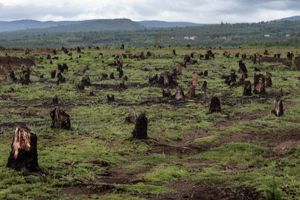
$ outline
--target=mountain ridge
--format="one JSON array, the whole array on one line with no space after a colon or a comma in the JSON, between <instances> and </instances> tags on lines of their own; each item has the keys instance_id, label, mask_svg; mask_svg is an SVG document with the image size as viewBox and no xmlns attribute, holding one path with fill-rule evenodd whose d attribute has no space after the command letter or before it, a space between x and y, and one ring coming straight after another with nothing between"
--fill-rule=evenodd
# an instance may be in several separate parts
<instances>
[{"instance_id":1,"label":"mountain ridge","mask_svg":"<svg viewBox=\"0 0 300 200\"><path fill-rule=\"evenodd\" d=\"M129 19L123 18L117 19L96 19L76 21L41 21L28 19L11 21L0 21L0 32L26 31L41 32L78 32L101 31L118 31L125 30L123 31L134 30L150 29L173 28L196 27L198 26L209 25L204 23L178 22L154 20L134 21ZM300 21L300 16L291 16L291 17L274 20L272 20L276 22L295 21Z\"/></svg>"}]
</instances>

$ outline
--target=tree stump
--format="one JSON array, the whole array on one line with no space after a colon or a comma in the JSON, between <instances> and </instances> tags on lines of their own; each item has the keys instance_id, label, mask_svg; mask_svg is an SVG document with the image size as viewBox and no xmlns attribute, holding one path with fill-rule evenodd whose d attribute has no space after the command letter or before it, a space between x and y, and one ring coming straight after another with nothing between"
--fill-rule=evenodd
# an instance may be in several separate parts
<instances>
[{"instance_id":1,"label":"tree stump","mask_svg":"<svg viewBox=\"0 0 300 200\"><path fill-rule=\"evenodd\" d=\"M51 104L54 105L58 105L59 103L59 99L57 95L55 95L52 99Z\"/></svg>"},{"instance_id":2,"label":"tree stump","mask_svg":"<svg viewBox=\"0 0 300 200\"><path fill-rule=\"evenodd\" d=\"M56 76L57 78L57 85L62 84L60 83L65 83L66 82L66 78L64 77L60 71L59 71Z\"/></svg>"},{"instance_id":3,"label":"tree stump","mask_svg":"<svg viewBox=\"0 0 300 200\"><path fill-rule=\"evenodd\" d=\"M246 96L251 96L252 94L252 86L250 81L246 81L244 82L244 86L243 95Z\"/></svg>"},{"instance_id":4,"label":"tree stump","mask_svg":"<svg viewBox=\"0 0 300 200\"><path fill-rule=\"evenodd\" d=\"M254 75L254 93L257 94L265 94L266 92L265 79L264 75L260 74L258 75Z\"/></svg>"},{"instance_id":5,"label":"tree stump","mask_svg":"<svg viewBox=\"0 0 300 200\"><path fill-rule=\"evenodd\" d=\"M275 114L275 116L279 117L283 116L284 113L283 102L280 98L281 97L277 97L274 101L274 109L272 111L273 114Z\"/></svg>"},{"instance_id":6,"label":"tree stump","mask_svg":"<svg viewBox=\"0 0 300 200\"><path fill-rule=\"evenodd\" d=\"M126 122L131 123L136 123L137 116L133 108L130 108L129 111L128 115L125 120Z\"/></svg>"},{"instance_id":7,"label":"tree stump","mask_svg":"<svg viewBox=\"0 0 300 200\"><path fill-rule=\"evenodd\" d=\"M107 102L110 103L115 101L115 96L113 95L109 95L108 93L107 98Z\"/></svg>"},{"instance_id":8,"label":"tree stump","mask_svg":"<svg viewBox=\"0 0 300 200\"><path fill-rule=\"evenodd\" d=\"M176 101L180 101L184 99L184 95L183 91L180 87L176 87L175 99Z\"/></svg>"},{"instance_id":9,"label":"tree stump","mask_svg":"<svg viewBox=\"0 0 300 200\"><path fill-rule=\"evenodd\" d=\"M193 72L192 75L192 85L196 87L198 82L198 74L195 72Z\"/></svg>"},{"instance_id":10,"label":"tree stump","mask_svg":"<svg viewBox=\"0 0 300 200\"><path fill-rule=\"evenodd\" d=\"M196 86L194 85L190 85L190 86L186 95L189 99L190 98L196 97Z\"/></svg>"},{"instance_id":11,"label":"tree stump","mask_svg":"<svg viewBox=\"0 0 300 200\"><path fill-rule=\"evenodd\" d=\"M241 60L239 62L239 73L241 73L247 75L248 71L245 63Z\"/></svg>"},{"instance_id":12,"label":"tree stump","mask_svg":"<svg viewBox=\"0 0 300 200\"><path fill-rule=\"evenodd\" d=\"M137 139L147 139L148 135L147 137L147 132L148 120L145 113L141 113L138 117L135 124L135 127L132 133L134 138Z\"/></svg>"},{"instance_id":13,"label":"tree stump","mask_svg":"<svg viewBox=\"0 0 300 200\"><path fill-rule=\"evenodd\" d=\"M30 68L23 68L22 73L20 77L20 83L23 85L27 85L31 83L30 77L31 73L31 72Z\"/></svg>"},{"instance_id":14,"label":"tree stump","mask_svg":"<svg viewBox=\"0 0 300 200\"><path fill-rule=\"evenodd\" d=\"M211 100L209 111L209 113L220 112L221 112L221 103L219 98L217 97L213 97Z\"/></svg>"},{"instance_id":15,"label":"tree stump","mask_svg":"<svg viewBox=\"0 0 300 200\"><path fill-rule=\"evenodd\" d=\"M170 92L169 88L164 88L162 91L162 95L164 98L168 98L172 96L171 91Z\"/></svg>"},{"instance_id":16,"label":"tree stump","mask_svg":"<svg viewBox=\"0 0 300 200\"><path fill-rule=\"evenodd\" d=\"M206 92L207 88L208 88L207 81L204 81L201 87L201 90L204 92Z\"/></svg>"},{"instance_id":17,"label":"tree stump","mask_svg":"<svg viewBox=\"0 0 300 200\"><path fill-rule=\"evenodd\" d=\"M11 169L20 170L24 168L31 172L41 171L40 170L38 163L37 144L37 137L35 134L31 133L29 129L25 127L16 127L11 147L11 151L9 156L8 161L6 166Z\"/></svg>"},{"instance_id":18,"label":"tree stump","mask_svg":"<svg viewBox=\"0 0 300 200\"><path fill-rule=\"evenodd\" d=\"M50 112L51 120L52 118L52 123L51 128L62 129L70 130L71 128L70 116L63 110L59 109L60 108L56 108Z\"/></svg>"},{"instance_id":19,"label":"tree stump","mask_svg":"<svg viewBox=\"0 0 300 200\"><path fill-rule=\"evenodd\" d=\"M9 75L10 80L14 83L15 83L19 80L16 78L15 72L14 74L14 71L11 71Z\"/></svg>"},{"instance_id":20,"label":"tree stump","mask_svg":"<svg viewBox=\"0 0 300 200\"><path fill-rule=\"evenodd\" d=\"M268 87L272 87L272 74L268 72L267 72L265 76L265 86Z\"/></svg>"},{"instance_id":21,"label":"tree stump","mask_svg":"<svg viewBox=\"0 0 300 200\"><path fill-rule=\"evenodd\" d=\"M86 86L88 86L86 87L91 86L91 81L89 76L84 76L81 81L82 85Z\"/></svg>"}]
</instances>

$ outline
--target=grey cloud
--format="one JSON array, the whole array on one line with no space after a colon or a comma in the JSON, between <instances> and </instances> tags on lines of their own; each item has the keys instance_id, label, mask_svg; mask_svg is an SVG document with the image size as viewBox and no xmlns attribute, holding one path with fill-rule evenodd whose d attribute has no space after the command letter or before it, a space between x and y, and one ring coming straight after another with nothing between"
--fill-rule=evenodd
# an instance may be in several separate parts
<instances>
[{"instance_id":1,"label":"grey cloud","mask_svg":"<svg viewBox=\"0 0 300 200\"><path fill-rule=\"evenodd\" d=\"M12 5L8 6L0 3L0 20L31 19L45 19L47 16L54 19L63 19L67 20L92 18L118 18L122 17L129 18L136 20L155 19L171 21L189 21L203 23L219 23L220 21L235 22L250 21L254 22L257 21L268 20L268 14L270 19L277 17L287 17L288 14L300 13L300 0L210 0L159 0L122 0L109 1L105 0L86 1L74 0L62 0L59 6L54 3L47 6L40 5L38 0L27 0L32 4L20 5ZM277 12L277 16L272 16L273 12Z\"/></svg>"}]
</instances>

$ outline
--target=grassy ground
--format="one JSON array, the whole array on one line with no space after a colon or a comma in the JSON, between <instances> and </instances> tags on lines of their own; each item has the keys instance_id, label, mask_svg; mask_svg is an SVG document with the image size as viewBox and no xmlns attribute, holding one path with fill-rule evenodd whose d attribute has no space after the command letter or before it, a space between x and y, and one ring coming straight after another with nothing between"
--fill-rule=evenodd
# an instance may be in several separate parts
<instances>
[{"instance_id":1,"label":"grassy ground","mask_svg":"<svg viewBox=\"0 0 300 200\"><path fill-rule=\"evenodd\" d=\"M206 61L198 59L198 64L189 66L183 70L179 83L186 93L192 72L210 71L208 77L200 77L197 89L197 98L189 99L177 104L170 100L162 102L156 99L161 98L161 89L148 86L148 77L166 70L171 70L177 61L182 61L185 54L195 53L196 59L200 53L205 53L204 49L177 49L178 56L172 56L172 49L149 49L154 55L146 60L124 59L124 72L129 78L127 90L116 90L112 88L99 88L100 84L119 85L120 79L101 81L101 74L114 72L117 78L116 69L107 65L114 60L112 55L128 52L134 53L146 50L142 49L118 50L114 49L97 50L86 49L80 55L74 51L71 57L59 51L58 58L51 64L46 58L47 50L34 50L28 55L36 57L37 63L33 69L32 84L24 86L3 80L0 86L0 199L184 199L242 199L243 195L258 199L300 199L300 133L300 89L299 72L293 69L289 69L278 63L266 63L254 66L250 60L246 60L250 79L253 83L254 67L260 68L262 72L272 72L273 87L267 89L268 95L262 96L242 97L242 87L229 88L220 77L224 74L229 74L231 69L238 70L238 58L224 58L222 54L224 50L214 50L217 54L214 60ZM47 174L43 175L25 172L16 172L5 167L9 153L14 126L19 123L25 123L38 137L39 164ZM149 119L148 134L150 139L146 141L137 141L130 138L134 125L125 123L129 107L133 107L139 113L145 110ZM72 131L51 130L49 112L53 106L48 104L56 94L62 101L61 106L71 115ZM57 63L68 63L69 71L65 73L68 82L58 86L50 78L50 71L56 68ZM286 112L283 117L277 118L271 114L274 97L283 89ZM94 85L79 93L75 87L83 75L80 71L85 66L90 66L88 73ZM222 113L208 114L209 99L213 96L220 97L222 104ZM256 52L263 53L264 49L226 49L233 54L237 52L252 54ZM24 51L0 51L0 55L24 56ZM199 87L205 79L208 83L208 91L204 94ZM117 100L113 103L107 103L106 94L114 94ZM280 49L270 48L271 53L281 53L285 56L288 49ZM44 81L39 78L39 74L44 74ZM96 96L88 96L92 90ZM299 49L292 49L296 55ZM101 51L105 56L98 56Z\"/></svg>"}]
</instances>

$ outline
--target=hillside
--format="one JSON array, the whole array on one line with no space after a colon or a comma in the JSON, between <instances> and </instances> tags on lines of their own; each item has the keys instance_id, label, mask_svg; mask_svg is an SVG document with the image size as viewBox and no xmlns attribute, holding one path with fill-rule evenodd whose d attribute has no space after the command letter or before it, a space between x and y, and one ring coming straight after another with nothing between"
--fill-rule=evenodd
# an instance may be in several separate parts
<instances>
[{"instance_id":1,"label":"hillside","mask_svg":"<svg viewBox=\"0 0 300 200\"><path fill-rule=\"evenodd\" d=\"M161 21L154 20L150 21L143 21L137 22L140 24L145 27L150 29L153 28L164 28L181 27L187 27L200 26L201 24L192 23L188 22L171 22Z\"/></svg>"},{"instance_id":2,"label":"hillside","mask_svg":"<svg viewBox=\"0 0 300 200\"><path fill-rule=\"evenodd\" d=\"M51 27L68 25L73 24L80 23L80 21L62 21L58 22L50 21L45 21L45 22L33 20L19 20L15 21L0 21L0 32L5 32L22 30L35 29L42 29Z\"/></svg>"},{"instance_id":3,"label":"hillside","mask_svg":"<svg viewBox=\"0 0 300 200\"><path fill-rule=\"evenodd\" d=\"M24 20L14 21L8 22L0 21L0 32L20 31L29 30L32 32L41 32L39 31L48 32L80 32L99 31L103 31L126 30L135 30L144 28L140 24L132 21L128 19L104 19L102 20L96 20L74 21L61 21L57 22L51 21L41 22L43 21L28 20Z\"/></svg>"},{"instance_id":4,"label":"hillside","mask_svg":"<svg viewBox=\"0 0 300 200\"><path fill-rule=\"evenodd\" d=\"M79 46L109 46L118 47L122 44L139 47L152 47L156 45L169 46L185 46L189 44L193 46L222 46L259 45L291 45L295 46L300 44L300 21L282 21L258 23L228 24L205 25L192 27L176 28L146 29L140 25L129 20L117 20L112 25L111 21L92 21L81 24L76 24L65 26L31 30L11 32L9 34L5 33L0 33L0 45L8 48L19 47L24 48L47 47L53 47L58 48L62 46L74 47ZM101 30L111 30L109 31L99 31Z\"/></svg>"},{"instance_id":5,"label":"hillside","mask_svg":"<svg viewBox=\"0 0 300 200\"><path fill-rule=\"evenodd\" d=\"M291 17L285 18L278 20L281 21L300 21L300 16L295 16Z\"/></svg>"}]
</instances>

